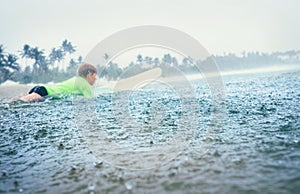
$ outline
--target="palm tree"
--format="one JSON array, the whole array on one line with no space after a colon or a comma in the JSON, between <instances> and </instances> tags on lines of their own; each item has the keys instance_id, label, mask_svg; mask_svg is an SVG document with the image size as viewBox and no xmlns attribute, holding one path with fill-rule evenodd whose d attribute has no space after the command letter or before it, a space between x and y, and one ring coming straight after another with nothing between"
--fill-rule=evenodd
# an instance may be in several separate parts
<instances>
[{"instance_id":1,"label":"palm tree","mask_svg":"<svg viewBox=\"0 0 300 194\"><path fill-rule=\"evenodd\" d=\"M83 61L83 57L81 56L79 56L77 60L80 65Z\"/></svg>"},{"instance_id":2,"label":"palm tree","mask_svg":"<svg viewBox=\"0 0 300 194\"><path fill-rule=\"evenodd\" d=\"M45 55L44 54L44 50L37 47L34 48L29 46L30 45L26 44L23 46L23 50L21 52L21 57L24 58L33 60L32 65L30 66L27 65L28 69L32 69L32 73L33 75L34 81L39 81L42 79L46 80L45 79L45 76L41 76L41 74L43 74L48 73L49 67L49 62Z\"/></svg>"},{"instance_id":3,"label":"palm tree","mask_svg":"<svg viewBox=\"0 0 300 194\"><path fill-rule=\"evenodd\" d=\"M78 68L79 64L81 64L82 57L80 56L77 61L73 59L71 59L68 66L67 67L67 75L70 77L76 75L76 72Z\"/></svg>"},{"instance_id":4,"label":"palm tree","mask_svg":"<svg viewBox=\"0 0 300 194\"><path fill-rule=\"evenodd\" d=\"M159 66L160 62L159 58L156 57L154 60L154 62L155 66Z\"/></svg>"},{"instance_id":5,"label":"palm tree","mask_svg":"<svg viewBox=\"0 0 300 194\"><path fill-rule=\"evenodd\" d=\"M30 59L30 55L31 49L29 45L27 44L26 43L23 47L23 50L18 52L20 53L22 59L25 59L25 63L27 67L28 65L28 63L27 59Z\"/></svg>"},{"instance_id":6,"label":"palm tree","mask_svg":"<svg viewBox=\"0 0 300 194\"><path fill-rule=\"evenodd\" d=\"M17 56L11 54L7 54L4 52L4 48L3 45L0 45L0 79L0 83L1 83L9 79L14 72L20 70L19 65L17 62L18 59Z\"/></svg>"},{"instance_id":7,"label":"palm tree","mask_svg":"<svg viewBox=\"0 0 300 194\"><path fill-rule=\"evenodd\" d=\"M176 57L172 57L172 60L171 58L173 66L178 67L178 62Z\"/></svg>"},{"instance_id":8,"label":"palm tree","mask_svg":"<svg viewBox=\"0 0 300 194\"><path fill-rule=\"evenodd\" d=\"M137 61L139 65L140 64L143 62L143 58L141 54L140 53L137 57Z\"/></svg>"},{"instance_id":9,"label":"palm tree","mask_svg":"<svg viewBox=\"0 0 300 194\"><path fill-rule=\"evenodd\" d=\"M145 57L145 62L148 64L152 64L152 58L148 56Z\"/></svg>"},{"instance_id":10,"label":"palm tree","mask_svg":"<svg viewBox=\"0 0 300 194\"><path fill-rule=\"evenodd\" d=\"M71 54L75 52L76 50L74 46L67 40L64 40L62 43L60 50L61 49L63 53L63 56L66 56L68 53L68 59L66 60L70 61L71 59ZM64 66L62 66L62 69L65 70ZM64 58L61 59L64 60Z\"/></svg>"},{"instance_id":11,"label":"palm tree","mask_svg":"<svg viewBox=\"0 0 300 194\"><path fill-rule=\"evenodd\" d=\"M46 57L44 55L44 50L39 50L38 47L34 47L36 48L31 49L30 56L30 58L34 59L33 70L36 73L46 73L48 69L48 64L46 60Z\"/></svg>"},{"instance_id":12,"label":"palm tree","mask_svg":"<svg viewBox=\"0 0 300 194\"><path fill-rule=\"evenodd\" d=\"M64 54L62 49L57 49L53 48L51 51L50 55L49 53L50 66L51 64L54 68L55 66L56 61L58 63L60 63L64 58Z\"/></svg>"},{"instance_id":13,"label":"palm tree","mask_svg":"<svg viewBox=\"0 0 300 194\"><path fill-rule=\"evenodd\" d=\"M106 52L103 57L105 60L107 62L109 58L109 56Z\"/></svg>"},{"instance_id":14,"label":"palm tree","mask_svg":"<svg viewBox=\"0 0 300 194\"><path fill-rule=\"evenodd\" d=\"M113 63L111 61L106 69L108 74L107 77L110 80L114 80L118 79L121 74L122 74L122 70L118 65L117 63Z\"/></svg>"},{"instance_id":15,"label":"palm tree","mask_svg":"<svg viewBox=\"0 0 300 194\"><path fill-rule=\"evenodd\" d=\"M75 52L76 51L75 47L71 44L72 43L66 40L65 39L62 43L62 47L61 47L64 52L67 53L71 54Z\"/></svg>"},{"instance_id":16,"label":"palm tree","mask_svg":"<svg viewBox=\"0 0 300 194\"><path fill-rule=\"evenodd\" d=\"M21 51L21 57L24 58L28 57L30 52L30 48L31 49L29 45L27 44L26 43L23 47L23 51Z\"/></svg>"},{"instance_id":17,"label":"palm tree","mask_svg":"<svg viewBox=\"0 0 300 194\"><path fill-rule=\"evenodd\" d=\"M165 54L163 57L162 62L165 64L169 64L169 66L172 62L172 56L169 54Z\"/></svg>"}]
</instances>

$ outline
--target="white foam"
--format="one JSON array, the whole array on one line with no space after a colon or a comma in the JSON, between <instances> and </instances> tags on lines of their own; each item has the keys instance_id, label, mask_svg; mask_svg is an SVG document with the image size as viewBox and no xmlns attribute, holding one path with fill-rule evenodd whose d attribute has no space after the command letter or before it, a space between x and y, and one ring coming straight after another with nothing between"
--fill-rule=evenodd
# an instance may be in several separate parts
<instances>
[{"instance_id":1,"label":"white foam","mask_svg":"<svg viewBox=\"0 0 300 194\"><path fill-rule=\"evenodd\" d=\"M19 85L19 84L20 83L16 82L10 80L8 80L4 82L0 85L2 86L6 86Z\"/></svg>"}]
</instances>

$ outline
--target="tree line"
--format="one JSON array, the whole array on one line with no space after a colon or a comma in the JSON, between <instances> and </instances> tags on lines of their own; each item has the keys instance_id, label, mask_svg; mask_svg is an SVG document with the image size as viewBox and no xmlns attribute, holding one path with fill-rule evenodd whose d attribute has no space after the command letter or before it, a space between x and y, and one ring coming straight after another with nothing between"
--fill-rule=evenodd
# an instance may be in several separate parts
<instances>
[{"instance_id":1,"label":"tree line","mask_svg":"<svg viewBox=\"0 0 300 194\"><path fill-rule=\"evenodd\" d=\"M124 78L132 76L142 72L149 69L156 67L160 67L163 71L162 76L168 76L174 74L174 66L178 70L186 74L200 73L198 68L197 68L196 64L209 65L213 63L217 64L220 71L225 71L256 68L278 65L291 64L296 65L300 65L300 51L290 50L291 51L266 53L254 52L244 52L239 56L235 54L231 53L220 55L212 55L205 59L201 61L195 61L190 57L185 57L180 61L175 57L170 54L164 54L162 58L154 58L147 56L142 56L140 53L136 58L136 62L132 61L129 65L122 69L115 63L110 62L107 67L97 66L101 73L100 77L105 77L110 80L113 80L117 78ZM107 53L104 57L108 58Z\"/></svg>"},{"instance_id":2,"label":"tree line","mask_svg":"<svg viewBox=\"0 0 300 194\"><path fill-rule=\"evenodd\" d=\"M288 50L290 51L278 52L280 51L270 53L258 52L244 52L239 56L236 55L232 53L230 53L222 55L213 55L212 57L219 65L220 69L223 70L241 69L258 68L264 66L282 65L287 64L300 65L300 51L294 50Z\"/></svg>"},{"instance_id":3,"label":"tree line","mask_svg":"<svg viewBox=\"0 0 300 194\"><path fill-rule=\"evenodd\" d=\"M75 59L71 55L76 52L76 47L72 45L72 43L65 39L60 46L51 49L51 51L47 55L44 49L43 49L25 44L21 50L17 54L13 54L5 52L4 46L0 44L0 83L1 83L7 80L10 80L21 83L46 83L51 81L58 82L66 79L75 75L78 65L83 62L81 56Z\"/></svg>"},{"instance_id":4,"label":"tree line","mask_svg":"<svg viewBox=\"0 0 300 194\"><path fill-rule=\"evenodd\" d=\"M174 69L174 67L184 73L190 74L199 72L195 64L213 60L218 64L220 70L232 70L250 68L279 64L300 64L300 51L290 50L291 51L267 53L253 52L244 52L239 56L235 54L231 53L220 55L213 55L203 61L194 61L189 57L185 57L180 61L175 57L170 54L164 54L162 58L146 56L141 54L137 55L136 60L132 62L122 69L120 65L112 61L108 62L109 57L106 53L103 57L107 61L107 65L101 64L96 64L99 73L99 77L103 77L109 80L115 80L119 78L125 78L158 66L163 69L163 76L168 76ZM74 59L76 48L70 41L64 40L58 47L52 48L48 55L45 50L26 44L23 47L17 54L6 53L4 46L0 44L0 83L10 80L21 83L38 83L57 82L62 81L76 75L76 71L78 67L82 62L82 57L80 56Z\"/></svg>"}]
</instances>

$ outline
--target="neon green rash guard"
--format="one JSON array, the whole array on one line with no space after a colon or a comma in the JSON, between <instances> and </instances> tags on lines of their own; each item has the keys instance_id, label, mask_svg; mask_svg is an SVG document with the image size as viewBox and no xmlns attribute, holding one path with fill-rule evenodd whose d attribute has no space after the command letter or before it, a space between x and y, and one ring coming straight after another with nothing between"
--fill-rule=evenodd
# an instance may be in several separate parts
<instances>
[{"instance_id":1,"label":"neon green rash guard","mask_svg":"<svg viewBox=\"0 0 300 194\"><path fill-rule=\"evenodd\" d=\"M61 95L65 95L69 94L74 95L82 95L86 97L92 97L91 87L87 80L79 76L78 77L74 77L65 81L52 86L43 86L46 88L48 95L57 98L55 97L60 97Z\"/></svg>"}]
</instances>

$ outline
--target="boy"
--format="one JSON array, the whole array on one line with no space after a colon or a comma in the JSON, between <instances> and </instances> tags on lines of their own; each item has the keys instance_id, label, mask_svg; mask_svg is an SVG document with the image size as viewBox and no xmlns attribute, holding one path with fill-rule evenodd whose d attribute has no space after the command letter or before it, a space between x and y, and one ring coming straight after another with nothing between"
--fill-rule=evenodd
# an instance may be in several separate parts
<instances>
[{"instance_id":1,"label":"boy","mask_svg":"<svg viewBox=\"0 0 300 194\"><path fill-rule=\"evenodd\" d=\"M41 101L45 98L42 97L49 95L50 96L57 97L61 95L67 94L82 95L86 97L92 97L92 94L90 86L91 86L95 83L97 74L97 69L93 65L85 63L84 63L79 67L78 72L78 76L76 76L63 82L57 84L53 86L36 86L31 89L28 94L19 98L19 100L27 102L34 102Z\"/></svg>"}]
</instances>

